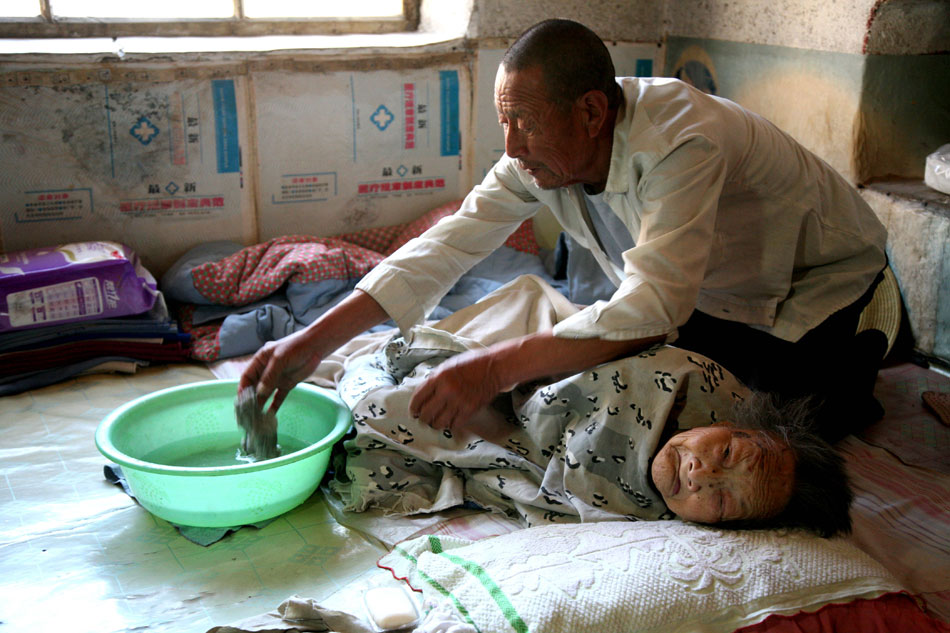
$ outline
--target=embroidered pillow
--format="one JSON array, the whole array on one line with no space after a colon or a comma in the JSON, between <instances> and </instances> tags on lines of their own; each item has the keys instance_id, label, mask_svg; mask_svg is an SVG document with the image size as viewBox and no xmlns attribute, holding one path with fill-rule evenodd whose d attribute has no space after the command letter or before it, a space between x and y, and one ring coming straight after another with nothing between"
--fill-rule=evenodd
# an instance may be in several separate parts
<instances>
[{"instance_id":1,"label":"embroidered pillow","mask_svg":"<svg viewBox=\"0 0 950 633\"><path fill-rule=\"evenodd\" d=\"M802 532L728 531L677 522L616 522L560 524L526 529L476 542L447 537L425 536L399 545L379 562L443 608L447 605L463 620L483 631L577 632L625 633L635 628L639 631L684 631L729 632L761 621L770 615L813 611L824 605L902 591L896 579L879 564L846 541L822 539Z\"/></svg>"}]
</instances>

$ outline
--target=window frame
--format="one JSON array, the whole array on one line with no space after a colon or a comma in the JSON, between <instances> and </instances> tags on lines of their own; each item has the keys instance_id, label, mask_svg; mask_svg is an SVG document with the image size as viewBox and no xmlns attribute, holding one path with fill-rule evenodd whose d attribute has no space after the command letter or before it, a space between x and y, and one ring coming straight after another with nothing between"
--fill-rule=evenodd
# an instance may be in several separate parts
<instances>
[{"instance_id":1,"label":"window frame","mask_svg":"<svg viewBox=\"0 0 950 633\"><path fill-rule=\"evenodd\" d=\"M0 18L0 38L32 39L38 38L147 37L212 37L280 35L332 35L362 33L377 34L413 31L418 29L420 0L402 0L403 15L390 18L246 18L243 9L243 0L234 0L235 17L223 18L198 18L189 20L100 18L53 18L49 0L39 0L42 14L36 18Z\"/></svg>"}]
</instances>

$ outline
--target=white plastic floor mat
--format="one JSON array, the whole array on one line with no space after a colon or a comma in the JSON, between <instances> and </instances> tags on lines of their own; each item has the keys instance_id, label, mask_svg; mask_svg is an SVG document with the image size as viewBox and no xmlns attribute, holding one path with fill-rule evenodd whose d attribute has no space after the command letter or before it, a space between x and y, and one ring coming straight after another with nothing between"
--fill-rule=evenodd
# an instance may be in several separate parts
<instances>
[{"instance_id":1,"label":"white plastic floor mat","mask_svg":"<svg viewBox=\"0 0 950 633\"><path fill-rule=\"evenodd\" d=\"M141 370L135 375L90 375L31 392L0 399L0 630L39 633L68 630L72 633L150 632L201 633L218 624L240 620L272 609L291 594L307 595L329 605L352 600L339 591L347 584L382 572L374 563L386 551L373 540L334 521L319 492L302 505L261 529L245 528L206 548L187 541L172 525L153 516L102 476L105 459L94 446L94 433L100 421L116 407L136 397L165 387L214 378L203 365L177 365Z\"/></svg>"}]
</instances>

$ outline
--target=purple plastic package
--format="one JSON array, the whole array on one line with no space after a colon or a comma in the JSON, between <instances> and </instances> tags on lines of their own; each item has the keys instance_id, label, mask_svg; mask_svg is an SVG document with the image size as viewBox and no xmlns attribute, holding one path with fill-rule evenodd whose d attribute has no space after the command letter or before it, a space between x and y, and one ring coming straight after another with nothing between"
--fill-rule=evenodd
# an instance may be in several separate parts
<instances>
[{"instance_id":1,"label":"purple plastic package","mask_svg":"<svg viewBox=\"0 0 950 633\"><path fill-rule=\"evenodd\" d=\"M149 310L157 299L157 285L155 279L140 263L137 256L130 248L115 242L95 241L5 253L0 253L0 332L136 314Z\"/></svg>"}]
</instances>

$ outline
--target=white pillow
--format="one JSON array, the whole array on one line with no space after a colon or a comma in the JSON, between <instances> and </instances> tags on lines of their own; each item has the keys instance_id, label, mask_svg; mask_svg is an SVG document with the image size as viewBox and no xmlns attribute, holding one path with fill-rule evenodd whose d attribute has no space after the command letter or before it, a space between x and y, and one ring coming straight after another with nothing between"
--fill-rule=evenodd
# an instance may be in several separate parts
<instances>
[{"instance_id":1,"label":"white pillow","mask_svg":"<svg viewBox=\"0 0 950 633\"><path fill-rule=\"evenodd\" d=\"M895 578L876 562L845 540L828 540L798 531L739 531L721 530L673 521L651 522L618 521L577 524L556 524L526 529L476 542L450 537L424 536L399 545L379 562L442 608L449 604L461 618L483 631L579 632L680 631L729 632L761 621L770 615L813 611L828 603L875 597L902 589Z\"/></svg>"}]
</instances>

